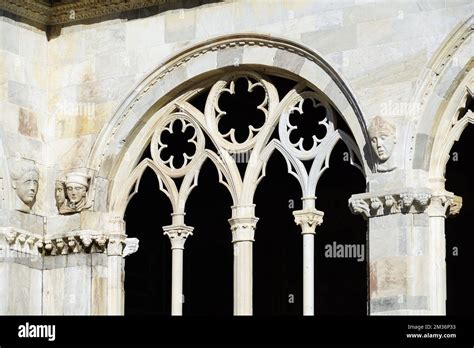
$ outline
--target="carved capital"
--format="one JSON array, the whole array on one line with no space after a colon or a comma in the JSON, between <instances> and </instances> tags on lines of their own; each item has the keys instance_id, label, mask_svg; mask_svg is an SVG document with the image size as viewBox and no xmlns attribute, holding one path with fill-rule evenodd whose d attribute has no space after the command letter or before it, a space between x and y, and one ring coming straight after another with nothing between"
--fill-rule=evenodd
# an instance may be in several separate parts
<instances>
[{"instance_id":1,"label":"carved capital","mask_svg":"<svg viewBox=\"0 0 474 348\"><path fill-rule=\"evenodd\" d=\"M194 228L189 226L183 225L171 225L163 227L164 233L166 235L169 237L171 244L171 249L184 249L184 245L186 240L192 233Z\"/></svg>"},{"instance_id":2,"label":"carved capital","mask_svg":"<svg viewBox=\"0 0 474 348\"><path fill-rule=\"evenodd\" d=\"M122 256L123 247L122 240L121 236L117 235L113 235L115 236L109 236L109 238L107 250L107 255L110 256Z\"/></svg>"},{"instance_id":3,"label":"carved capital","mask_svg":"<svg viewBox=\"0 0 474 348\"><path fill-rule=\"evenodd\" d=\"M439 195L434 195L431 199L430 205L427 212L430 216L435 217L441 217L445 218L448 216L453 216L459 214L460 210L462 206L462 197L452 195L448 194L441 194Z\"/></svg>"},{"instance_id":4,"label":"carved capital","mask_svg":"<svg viewBox=\"0 0 474 348\"><path fill-rule=\"evenodd\" d=\"M323 220L324 213L315 209L311 209L309 210L302 210L294 211L293 214L295 218L295 223L300 226L302 230L302 234L315 234L316 227L322 224Z\"/></svg>"},{"instance_id":5,"label":"carved capital","mask_svg":"<svg viewBox=\"0 0 474 348\"><path fill-rule=\"evenodd\" d=\"M258 223L258 218L254 217L235 217L237 218L232 218L228 220L231 226L232 236L232 241L233 243L245 241L254 241L254 237L257 221Z\"/></svg>"}]
</instances>

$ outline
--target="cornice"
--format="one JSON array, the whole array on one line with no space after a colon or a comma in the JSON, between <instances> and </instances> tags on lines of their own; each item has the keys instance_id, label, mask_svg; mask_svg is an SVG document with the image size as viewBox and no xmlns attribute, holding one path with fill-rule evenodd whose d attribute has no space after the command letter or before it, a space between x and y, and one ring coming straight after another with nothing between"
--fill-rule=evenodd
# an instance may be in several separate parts
<instances>
[{"instance_id":1,"label":"cornice","mask_svg":"<svg viewBox=\"0 0 474 348\"><path fill-rule=\"evenodd\" d=\"M70 23L80 22L89 19L107 16L163 4L166 2L171 2L174 0L131 0L127 1L107 0L81 0L70 3L63 3L51 5L44 1L38 0L4 0L0 2L0 9L29 20L46 26L72 24Z\"/></svg>"}]
</instances>

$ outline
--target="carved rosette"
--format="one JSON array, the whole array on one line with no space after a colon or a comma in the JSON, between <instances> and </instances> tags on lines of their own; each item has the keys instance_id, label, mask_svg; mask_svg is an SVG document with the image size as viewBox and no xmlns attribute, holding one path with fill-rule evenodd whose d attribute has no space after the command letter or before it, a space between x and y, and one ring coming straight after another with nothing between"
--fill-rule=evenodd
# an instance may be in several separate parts
<instances>
[{"instance_id":1,"label":"carved rosette","mask_svg":"<svg viewBox=\"0 0 474 348\"><path fill-rule=\"evenodd\" d=\"M372 196L369 194L353 195L349 201L349 206L353 214L361 214L365 219L380 216L394 214L408 214L427 213L431 216L442 216L444 217L457 214L461 208L462 204L462 198L457 196L447 194L441 195L436 195L426 192L419 192L407 191L402 193L378 195Z\"/></svg>"},{"instance_id":2,"label":"carved rosette","mask_svg":"<svg viewBox=\"0 0 474 348\"><path fill-rule=\"evenodd\" d=\"M295 223L300 226L302 230L302 234L315 234L316 227L322 224L323 220L324 213L315 209L309 210L302 210L294 211L293 214L295 218Z\"/></svg>"}]
</instances>

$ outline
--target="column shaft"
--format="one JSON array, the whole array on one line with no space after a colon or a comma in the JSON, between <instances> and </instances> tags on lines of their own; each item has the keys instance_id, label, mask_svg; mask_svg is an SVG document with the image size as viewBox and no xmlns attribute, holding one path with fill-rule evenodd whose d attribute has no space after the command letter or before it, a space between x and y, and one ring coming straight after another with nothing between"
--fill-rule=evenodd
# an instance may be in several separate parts
<instances>
[{"instance_id":1,"label":"column shaft","mask_svg":"<svg viewBox=\"0 0 474 348\"><path fill-rule=\"evenodd\" d=\"M308 316L314 315L314 234L304 234L303 237L303 315Z\"/></svg>"},{"instance_id":2,"label":"column shaft","mask_svg":"<svg viewBox=\"0 0 474 348\"><path fill-rule=\"evenodd\" d=\"M314 315L314 238L316 226L322 224L324 213L314 208L314 199L304 201L304 210L294 211L293 214L295 217L295 223L301 227L303 238L303 315L308 316Z\"/></svg>"},{"instance_id":3,"label":"column shaft","mask_svg":"<svg viewBox=\"0 0 474 348\"><path fill-rule=\"evenodd\" d=\"M183 263L184 245L186 240L189 235L192 235L193 228L182 224L179 225L163 226L164 234L170 238L172 253L172 278L171 301L171 314L175 316L181 316L184 299L183 288Z\"/></svg>"},{"instance_id":4,"label":"column shaft","mask_svg":"<svg viewBox=\"0 0 474 348\"><path fill-rule=\"evenodd\" d=\"M172 315L178 316L182 315L183 293L183 249L172 249Z\"/></svg>"},{"instance_id":5,"label":"column shaft","mask_svg":"<svg viewBox=\"0 0 474 348\"><path fill-rule=\"evenodd\" d=\"M234 243L234 315L253 315L253 303L252 299L253 285L253 241L239 241Z\"/></svg>"}]
</instances>

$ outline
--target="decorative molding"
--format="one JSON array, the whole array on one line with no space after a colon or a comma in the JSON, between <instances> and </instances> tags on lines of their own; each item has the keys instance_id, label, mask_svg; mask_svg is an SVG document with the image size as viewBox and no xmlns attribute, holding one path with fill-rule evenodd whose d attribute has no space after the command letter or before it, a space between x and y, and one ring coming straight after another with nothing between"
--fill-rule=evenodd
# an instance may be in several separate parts
<instances>
[{"instance_id":1,"label":"decorative molding","mask_svg":"<svg viewBox=\"0 0 474 348\"><path fill-rule=\"evenodd\" d=\"M9 249L24 253L40 256L51 256L84 253L105 253L109 255L115 255L114 253L124 257L133 253L138 249L138 242L134 243L136 238L126 238L123 236L109 236L98 231L90 230L73 231L68 233L42 236L14 227L10 226L0 228L0 236L5 242ZM114 241L110 243L109 239Z\"/></svg>"},{"instance_id":2,"label":"decorative molding","mask_svg":"<svg viewBox=\"0 0 474 348\"><path fill-rule=\"evenodd\" d=\"M36 255L40 254L38 246L42 243L43 239L42 235L35 234L25 230L10 226L0 228L0 235L2 235L7 244L9 249L28 254Z\"/></svg>"},{"instance_id":3,"label":"decorative molding","mask_svg":"<svg viewBox=\"0 0 474 348\"><path fill-rule=\"evenodd\" d=\"M52 5L45 1L35 0L4 0L0 2L0 9L25 18L29 20L46 26L55 25L64 25L83 21L88 19L102 17L163 4L167 2L173 2L173 0L142 0L138 1L134 0L130 1L102 0L82 0L65 3L60 3Z\"/></svg>"},{"instance_id":4,"label":"decorative molding","mask_svg":"<svg viewBox=\"0 0 474 348\"><path fill-rule=\"evenodd\" d=\"M50 5L41 1L31 0L5 0L0 2L0 10L3 10L19 16L46 26L49 22L51 7Z\"/></svg>"},{"instance_id":5,"label":"decorative molding","mask_svg":"<svg viewBox=\"0 0 474 348\"><path fill-rule=\"evenodd\" d=\"M414 214L427 213L431 216L448 216L458 214L462 205L462 198L451 193L438 194L434 194L427 192L420 192L412 190L395 193L366 193L353 195L349 200L349 206L353 214L361 214L366 219L374 217L395 214Z\"/></svg>"},{"instance_id":6,"label":"decorative molding","mask_svg":"<svg viewBox=\"0 0 474 348\"><path fill-rule=\"evenodd\" d=\"M79 253L107 253L107 247L108 237L96 231L86 230L81 231L58 236L52 235L47 235L42 239L43 246L42 251L45 256L65 255Z\"/></svg>"}]
</instances>

